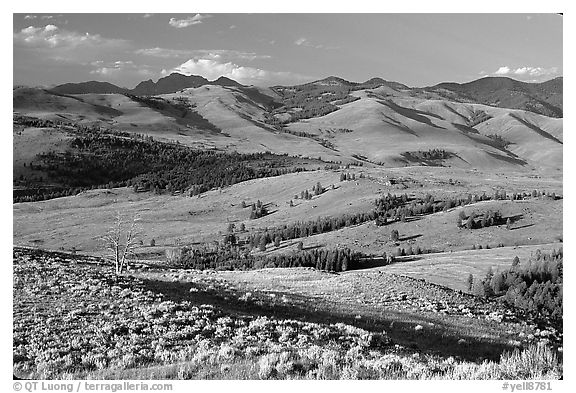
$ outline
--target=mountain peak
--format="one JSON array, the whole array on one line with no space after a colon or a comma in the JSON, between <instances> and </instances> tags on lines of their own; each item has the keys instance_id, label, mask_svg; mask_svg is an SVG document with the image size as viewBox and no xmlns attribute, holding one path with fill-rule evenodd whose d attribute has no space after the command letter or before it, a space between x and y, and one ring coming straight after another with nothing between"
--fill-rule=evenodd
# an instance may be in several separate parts
<instances>
[{"instance_id":1,"label":"mountain peak","mask_svg":"<svg viewBox=\"0 0 576 393\"><path fill-rule=\"evenodd\" d=\"M236 81L232 79L222 76L219 77L219 78L211 82L209 84L223 86L235 87L239 87L243 86L243 85Z\"/></svg>"}]
</instances>

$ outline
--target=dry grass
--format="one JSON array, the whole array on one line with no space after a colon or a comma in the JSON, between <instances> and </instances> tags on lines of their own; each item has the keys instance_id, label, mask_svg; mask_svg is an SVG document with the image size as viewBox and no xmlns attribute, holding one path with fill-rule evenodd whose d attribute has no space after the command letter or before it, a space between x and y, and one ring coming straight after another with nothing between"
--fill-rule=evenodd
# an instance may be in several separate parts
<instances>
[{"instance_id":1,"label":"dry grass","mask_svg":"<svg viewBox=\"0 0 576 393\"><path fill-rule=\"evenodd\" d=\"M107 267L80 264L50 256L29 255L20 251L14 255L14 371L16 375L37 379L163 379L497 379L557 379L562 377L562 362L554 351L544 346L530 346L523 350L503 354L499 361L471 362L449 356L433 355L393 345L385 332L378 333L343 323L316 323L283 318L258 317L227 313L215 306L196 303L199 299L191 291L187 298L173 298L146 286L144 281L130 276L114 277ZM200 287L195 294L206 292Z\"/></svg>"},{"instance_id":2,"label":"dry grass","mask_svg":"<svg viewBox=\"0 0 576 393\"><path fill-rule=\"evenodd\" d=\"M518 256L521 262L527 262L530 255L538 250L545 252L560 248L563 244L553 243L552 244L534 245L477 250L459 251L451 253L421 255L417 260L411 260L408 256L406 261L400 260L394 264L380 268L383 271L425 280L429 282L457 290L467 292L468 288L466 280L470 274L479 279L484 277L491 267L494 272L509 268L514 257Z\"/></svg>"},{"instance_id":3,"label":"dry grass","mask_svg":"<svg viewBox=\"0 0 576 393\"><path fill-rule=\"evenodd\" d=\"M256 230L324 217L371 210L375 199L381 192L422 196L429 192L440 200L450 196L462 197L469 193L492 194L497 187L504 187L510 193L536 189L553 191L562 194L562 179L542 179L516 175L489 174L444 168L411 168L388 170L377 168L356 168L357 181L339 182L339 172L323 170L248 181L224 189L206 192L199 197L161 196L124 189L89 191L76 196L35 203L14 204L14 243L24 245L38 245L51 249L75 247L84 252L97 252L101 246L94 240L105 232L117 209L131 215L140 213L145 245L154 237L158 246L154 249L142 248L141 253L153 251L163 254L165 246L173 246L178 240L183 244L221 239L219 232L224 234L230 221L238 227L244 222L248 231ZM562 201L545 201L532 200L523 202L497 201L464 207L469 212L474 209L501 209L505 216L522 214L523 218L514 225L523 227L509 232L499 226L469 231L456 229L455 221L459 209L427 216L420 220L377 227L372 223L303 239L305 246L329 245L337 244L368 253L378 254L395 250L397 246L389 241L391 229L398 229L402 238L418 235L422 236L399 244L402 248L411 245L440 250L470 249L472 244L493 245L503 242L507 245L534 243L551 243L562 233ZM266 203L274 213L257 220L249 220L249 209L240 208L241 201L249 203L259 199ZM294 200L294 207L289 206L290 201L303 190L312 188L318 182L329 188L333 184L337 187L309 201ZM406 188L383 184L388 176L405 179ZM463 179L458 184L448 185L449 179ZM361 171L367 175L363 180L358 178ZM282 246L284 251L291 249L285 242Z\"/></svg>"}]
</instances>

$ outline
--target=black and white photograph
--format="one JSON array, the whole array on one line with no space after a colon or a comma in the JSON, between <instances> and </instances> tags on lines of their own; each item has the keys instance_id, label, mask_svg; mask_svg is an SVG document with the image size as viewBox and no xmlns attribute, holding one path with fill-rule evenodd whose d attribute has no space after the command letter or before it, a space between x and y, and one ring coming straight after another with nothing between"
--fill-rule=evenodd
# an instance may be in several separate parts
<instances>
[{"instance_id":1,"label":"black and white photograph","mask_svg":"<svg viewBox=\"0 0 576 393\"><path fill-rule=\"evenodd\" d=\"M12 304L11 334L13 391L195 391L194 380L435 380L431 391L456 381L498 380L484 391L562 390L564 386L563 261L563 74L564 16L560 7L556 12L497 12L333 12L329 6L317 12L220 9L214 13L190 3L186 12L159 12L82 12L12 12L12 138L2 142L12 165L12 201L4 221L12 214L11 265L5 264Z\"/></svg>"}]
</instances>

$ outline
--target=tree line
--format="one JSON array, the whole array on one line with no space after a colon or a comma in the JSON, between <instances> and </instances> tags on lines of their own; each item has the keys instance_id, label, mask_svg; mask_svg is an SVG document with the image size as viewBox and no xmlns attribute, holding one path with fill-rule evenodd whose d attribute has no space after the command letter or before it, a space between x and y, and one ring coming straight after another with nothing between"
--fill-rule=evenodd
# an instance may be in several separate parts
<instances>
[{"instance_id":1,"label":"tree line","mask_svg":"<svg viewBox=\"0 0 576 393\"><path fill-rule=\"evenodd\" d=\"M476 280L471 274L467 280L469 290L477 295L485 297L498 297L510 305L527 311L539 317L552 321L558 325L562 324L563 298L563 250L559 249L546 254L539 250L525 263L521 265L518 257L514 258L510 267L502 271L494 271L490 268L484 277Z\"/></svg>"},{"instance_id":2,"label":"tree line","mask_svg":"<svg viewBox=\"0 0 576 393\"><path fill-rule=\"evenodd\" d=\"M184 192L191 196L207 191L213 188L227 186L251 179L275 176L306 170L300 158L264 153L247 154L194 150L180 145L163 143L148 139L126 138L102 132L92 132L74 137L70 143L71 150L63 153L50 152L38 155L36 167L48 173L51 182L62 186L49 188L38 188L27 195L14 195L14 202L46 199L57 196L70 195L92 188L131 186L136 191L152 191L158 194Z\"/></svg>"},{"instance_id":3,"label":"tree line","mask_svg":"<svg viewBox=\"0 0 576 393\"><path fill-rule=\"evenodd\" d=\"M368 212L348 213L333 217L319 217L315 220L301 221L273 228L268 228L262 232L249 235L245 241L253 247L261 247L265 249L266 245L274 242L277 237L281 241L300 238L325 233L360 224L373 220L377 226L383 226L398 222L403 222L414 216L425 215L447 210L459 206L465 206L480 201L506 198L507 194L503 191L497 191L491 196L485 194L469 194L465 197L454 197L443 200L436 200L430 193L422 198L411 198L406 194L398 195L389 193L378 198L374 202L374 209ZM463 226L473 225L469 229L493 225L500 225L506 223L499 211L488 211L483 214L479 215L480 219L476 220L476 215L467 216L462 211L456 222ZM467 221L463 225L462 220ZM472 221L471 225L468 221Z\"/></svg>"},{"instance_id":4,"label":"tree line","mask_svg":"<svg viewBox=\"0 0 576 393\"><path fill-rule=\"evenodd\" d=\"M365 255L346 248L300 250L290 253L265 256L252 254L247 250L240 247L227 245L214 248L191 248L187 247L170 249L166 250L167 262L178 267L203 270L207 269L224 270L245 270L265 268L310 267L320 270L339 272L359 268L361 260Z\"/></svg>"}]
</instances>

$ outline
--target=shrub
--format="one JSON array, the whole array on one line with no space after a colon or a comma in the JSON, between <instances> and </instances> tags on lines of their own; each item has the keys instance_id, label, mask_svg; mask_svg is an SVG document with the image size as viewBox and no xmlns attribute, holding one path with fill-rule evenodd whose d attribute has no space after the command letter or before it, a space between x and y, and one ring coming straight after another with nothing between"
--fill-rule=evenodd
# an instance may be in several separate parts
<instances>
[{"instance_id":1,"label":"shrub","mask_svg":"<svg viewBox=\"0 0 576 393\"><path fill-rule=\"evenodd\" d=\"M170 247L172 248L167 248L165 249L165 253L166 261L171 264L180 264L182 261L183 256L183 252L182 248L178 247Z\"/></svg>"}]
</instances>

